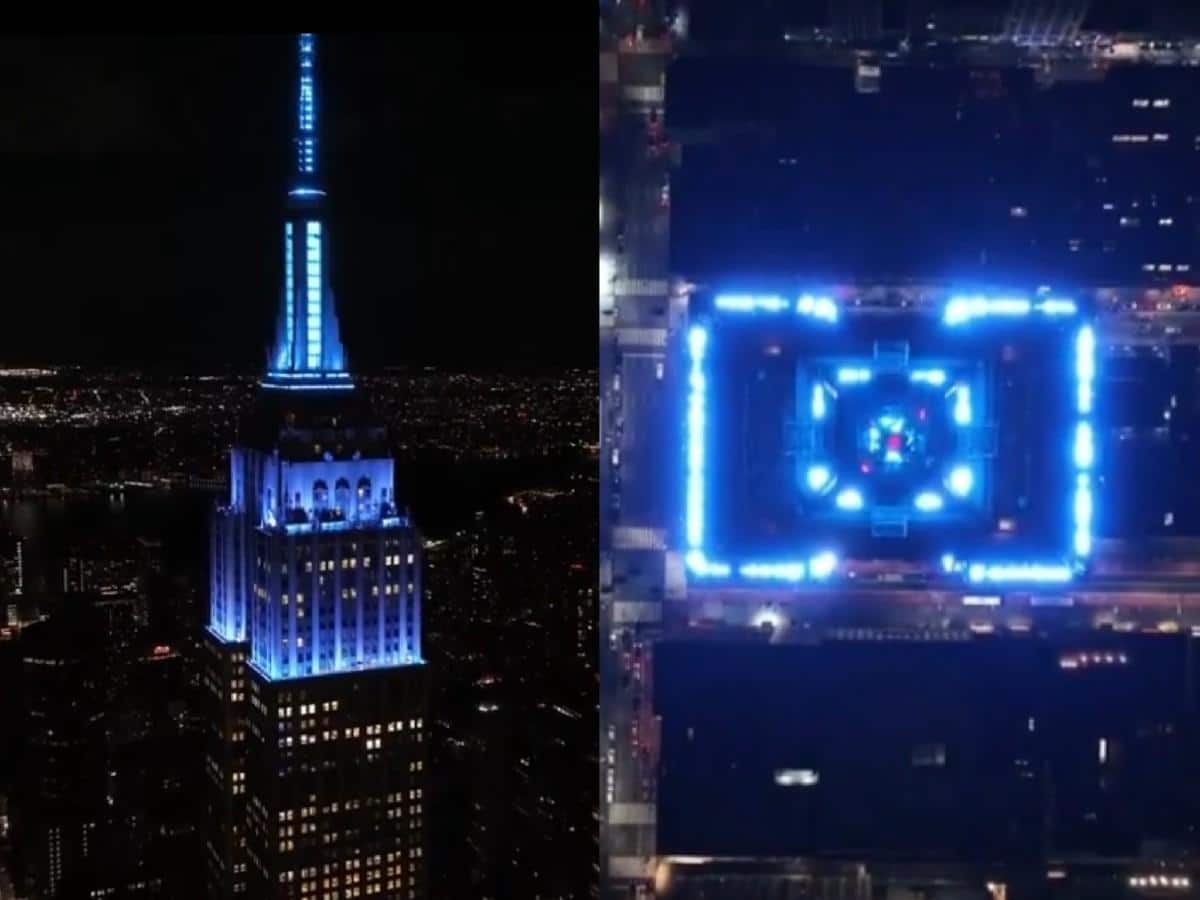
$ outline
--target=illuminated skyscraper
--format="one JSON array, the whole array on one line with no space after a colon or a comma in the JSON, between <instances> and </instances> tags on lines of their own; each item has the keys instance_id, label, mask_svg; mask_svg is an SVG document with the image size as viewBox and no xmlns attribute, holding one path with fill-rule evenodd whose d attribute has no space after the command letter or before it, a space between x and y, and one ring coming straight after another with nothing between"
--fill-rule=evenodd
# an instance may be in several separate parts
<instances>
[{"instance_id":1,"label":"illuminated skyscraper","mask_svg":"<svg viewBox=\"0 0 1200 900\"><path fill-rule=\"evenodd\" d=\"M278 326L255 408L242 429L241 445L231 450L231 494L214 516L208 682L217 702L208 765L213 791L209 860L213 895L419 898L425 896L423 804L427 689L421 647L420 537L396 501L385 429L371 424L347 369L331 293L318 151L315 40L306 33L298 38L299 74L295 165L284 226L284 287Z\"/></svg>"}]
</instances>

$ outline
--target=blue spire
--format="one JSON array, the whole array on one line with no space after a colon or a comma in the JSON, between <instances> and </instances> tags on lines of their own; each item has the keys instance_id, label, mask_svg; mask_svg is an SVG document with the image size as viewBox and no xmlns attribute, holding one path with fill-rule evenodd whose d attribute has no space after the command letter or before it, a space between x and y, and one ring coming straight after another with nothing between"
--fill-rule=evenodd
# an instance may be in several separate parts
<instances>
[{"instance_id":1,"label":"blue spire","mask_svg":"<svg viewBox=\"0 0 1200 900\"><path fill-rule=\"evenodd\" d=\"M298 35L298 84L295 146L296 163L289 191L289 212L285 226L285 266L283 301L264 386L279 389L351 388L345 352L340 340L333 297L329 282L327 244L322 212L324 192L319 183L315 38L311 33Z\"/></svg>"},{"instance_id":2,"label":"blue spire","mask_svg":"<svg viewBox=\"0 0 1200 900\"><path fill-rule=\"evenodd\" d=\"M316 107L314 78L315 74L315 40L313 34L301 34L298 39L299 61L299 80L297 138L296 142L297 154L297 175L316 175Z\"/></svg>"}]
</instances>

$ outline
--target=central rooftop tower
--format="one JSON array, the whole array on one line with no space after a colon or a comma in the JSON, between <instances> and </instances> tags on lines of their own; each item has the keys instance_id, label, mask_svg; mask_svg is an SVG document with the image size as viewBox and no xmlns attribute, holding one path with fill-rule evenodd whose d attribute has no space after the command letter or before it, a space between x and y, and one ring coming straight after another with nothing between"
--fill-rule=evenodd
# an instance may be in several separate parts
<instances>
[{"instance_id":1,"label":"central rooftop tower","mask_svg":"<svg viewBox=\"0 0 1200 900\"><path fill-rule=\"evenodd\" d=\"M332 291L330 286L327 229L324 219L325 191L320 177L317 120L315 36L305 33L299 37L297 101L294 138L295 162L288 192L288 210L284 226L284 280L281 304L264 387L276 389L308 388L347 389L351 387L345 351L341 343Z\"/></svg>"}]
</instances>

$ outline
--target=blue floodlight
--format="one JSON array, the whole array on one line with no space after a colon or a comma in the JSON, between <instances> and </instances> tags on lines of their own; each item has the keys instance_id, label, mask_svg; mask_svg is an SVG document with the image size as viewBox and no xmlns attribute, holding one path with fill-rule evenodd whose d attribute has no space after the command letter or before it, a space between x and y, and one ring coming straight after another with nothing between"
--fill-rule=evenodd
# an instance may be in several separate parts
<instances>
[{"instance_id":1,"label":"blue floodlight","mask_svg":"<svg viewBox=\"0 0 1200 900\"><path fill-rule=\"evenodd\" d=\"M954 467L950 472L947 478L947 486L951 493L959 497L964 497L971 492L974 482L974 474L969 466L960 465Z\"/></svg>"},{"instance_id":2,"label":"blue floodlight","mask_svg":"<svg viewBox=\"0 0 1200 900\"><path fill-rule=\"evenodd\" d=\"M950 573L954 571L956 567L956 560L953 554L946 553L941 556L941 563L943 572Z\"/></svg>"},{"instance_id":3,"label":"blue floodlight","mask_svg":"<svg viewBox=\"0 0 1200 900\"><path fill-rule=\"evenodd\" d=\"M1074 462L1077 469L1082 470L1090 469L1094 462L1095 454L1093 435L1093 431L1090 423L1086 421L1081 421L1076 424L1073 454Z\"/></svg>"},{"instance_id":4,"label":"blue floodlight","mask_svg":"<svg viewBox=\"0 0 1200 900\"><path fill-rule=\"evenodd\" d=\"M814 297L808 294L804 294L797 300L795 308L798 314L829 323L836 323L838 316L838 308L835 302L827 297Z\"/></svg>"},{"instance_id":5,"label":"blue floodlight","mask_svg":"<svg viewBox=\"0 0 1200 900\"><path fill-rule=\"evenodd\" d=\"M936 492L930 491L924 491L917 494L914 499L914 505L920 512L934 512L942 509L944 504L942 496Z\"/></svg>"},{"instance_id":6,"label":"blue floodlight","mask_svg":"<svg viewBox=\"0 0 1200 900\"><path fill-rule=\"evenodd\" d=\"M910 375L910 380L914 383L922 383L937 387L944 385L947 378L946 374L943 370L933 369L927 370L913 370Z\"/></svg>"},{"instance_id":7,"label":"blue floodlight","mask_svg":"<svg viewBox=\"0 0 1200 900\"><path fill-rule=\"evenodd\" d=\"M812 418L817 421L821 421L825 418L827 410L824 387L820 382L813 385L811 405L811 410Z\"/></svg>"},{"instance_id":8,"label":"blue floodlight","mask_svg":"<svg viewBox=\"0 0 1200 900\"><path fill-rule=\"evenodd\" d=\"M847 511L857 511L862 509L864 505L863 497L860 491L855 488L845 488L836 495L835 504L838 508Z\"/></svg>"},{"instance_id":9,"label":"blue floodlight","mask_svg":"<svg viewBox=\"0 0 1200 900\"><path fill-rule=\"evenodd\" d=\"M777 295L758 296L746 295L720 295L715 298L715 305L718 310L729 312L747 313L760 312L778 313L790 308L790 303Z\"/></svg>"},{"instance_id":10,"label":"blue floodlight","mask_svg":"<svg viewBox=\"0 0 1200 900\"><path fill-rule=\"evenodd\" d=\"M811 558L809 562L809 573L814 580L823 580L831 576L834 572L837 566L837 558L835 554L830 551L824 551Z\"/></svg>"},{"instance_id":11,"label":"blue floodlight","mask_svg":"<svg viewBox=\"0 0 1200 900\"><path fill-rule=\"evenodd\" d=\"M870 369L858 367L844 367L837 370L836 377L839 384L844 384L851 385L868 383L871 380L872 374Z\"/></svg>"},{"instance_id":12,"label":"blue floodlight","mask_svg":"<svg viewBox=\"0 0 1200 900\"><path fill-rule=\"evenodd\" d=\"M706 409L706 384L703 366L708 337L707 333L702 327L693 327L688 334L688 344L691 362L689 379L687 482L686 534L688 546L696 550L701 547L703 539L704 501L704 456Z\"/></svg>"},{"instance_id":13,"label":"blue floodlight","mask_svg":"<svg viewBox=\"0 0 1200 900\"><path fill-rule=\"evenodd\" d=\"M832 472L828 466L821 464L814 464L807 469L806 476L806 482L809 489L815 492L822 492L831 488L835 480Z\"/></svg>"},{"instance_id":14,"label":"blue floodlight","mask_svg":"<svg viewBox=\"0 0 1200 900\"><path fill-rule=\"evenodd\" d=\"M953 415L955 423L960 426L971 425L972 417L969 386L965 384L958 384L953 390L955 397Z\"/></svg>"}]
</instances>

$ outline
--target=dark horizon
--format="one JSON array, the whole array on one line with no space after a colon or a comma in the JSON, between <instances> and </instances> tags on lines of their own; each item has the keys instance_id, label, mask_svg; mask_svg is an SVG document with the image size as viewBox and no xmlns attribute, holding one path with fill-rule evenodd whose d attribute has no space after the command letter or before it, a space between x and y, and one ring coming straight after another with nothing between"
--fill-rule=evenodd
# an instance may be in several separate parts
<instances>
[{"instance_id":1,"label":"dark horizon","mask_svg":"<svg viewBox=\"0 0 1200 900\"><path fill-rule=\"evenodd\" d=\"M281 235L292 110L291 45L285 36L3 39L4 55L17 74L0 92L17 125L0 137L5 163L0 178L9 205L0 253L8 278L9 318L0 341L0 361L7 365L74 365L180 371L262 371L281 289ZM593 318L589 305L558 302L554 285L569 281L575 260L561 255L544 264L529 249L538 228L583 226L584 210L547 175L540 155L528 152L535 133L576 105L594 76L561 42L540 41L537 56L510 51L513 42L486 36L429 34L401 36L334 36L322 41L323 165L329 189L333 281L351 367L361 372L395 365L503 369L511 358L538 369L594 366ZM546 66L559 75L546 90Z\"/></svg>"}]
</instances>

